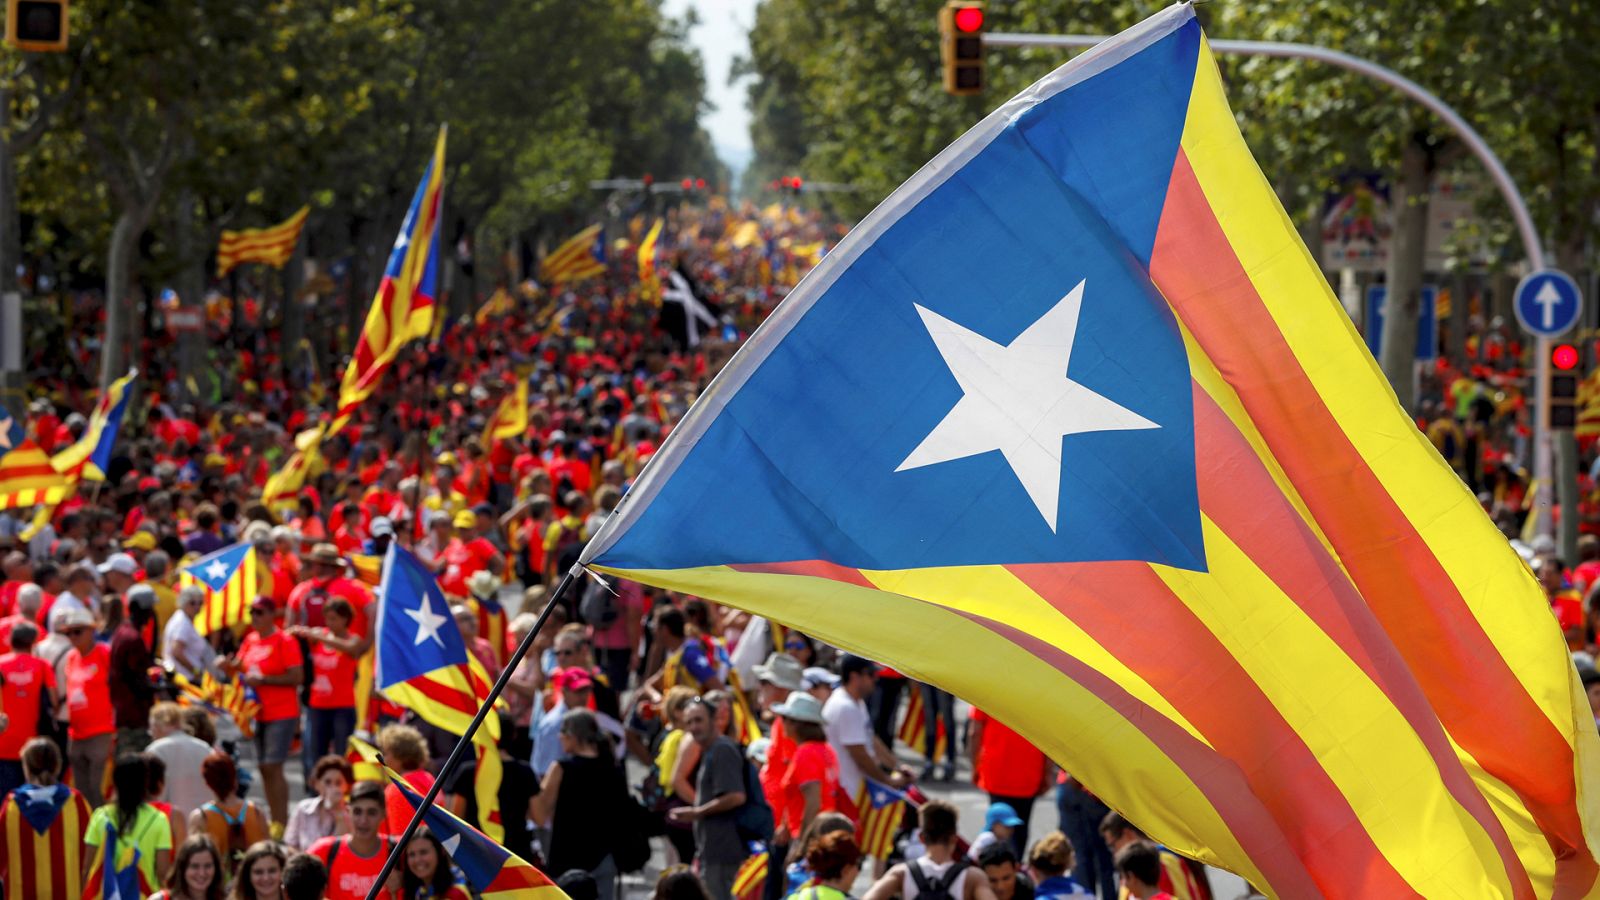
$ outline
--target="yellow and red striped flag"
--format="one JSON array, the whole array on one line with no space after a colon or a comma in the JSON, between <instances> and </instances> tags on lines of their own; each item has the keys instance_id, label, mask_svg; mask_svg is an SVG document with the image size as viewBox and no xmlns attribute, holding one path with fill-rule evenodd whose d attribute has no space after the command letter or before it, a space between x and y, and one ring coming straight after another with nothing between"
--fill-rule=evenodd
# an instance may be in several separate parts
<instances>
[{"instance_id":1,"label":"yellow and red striped flag","mask_svg":"<svg viewBox=\"0 0 1600 900\"><path fill-rule=\"evenodd\" d=\"M908 701L897 735L900 741L915 752L926 757L930 761L946 757L948 738L943 718L936 721L935 751L931 755L926 752L925 709L924 699L920 684L908 681Z\"/></svg>"},{"instance_id":2,"label":"yellow and red striped flag","mask_svg":"<svg viewBox=\"0 0 1600 900\"><path fill-rule=\"evenodd\" d=\"M578 281L603 274L605 270L604 232L601 225L595 224L585 228L556 248L540 263L540 279L551 286Z\"/></svg>"},{"instance_id":3,"label":"yellow and red striped flag","mask_svg":"<svg viewBox=\"0 0 1600 900\"><path fill-rule=\"evenodd\" d=\"M290 261L297 245L311 207L306 204L281 224L263 228L222 231L217 251L217 277L226 276L235 266L245 263L259 263L280 269Z\"/></svg>"},{"instance_id":4,"label":"yellow and red striped flag","mask_svg":"<svg viewBox=\"0 0 1600 900\"><path fill-rule=\"evenodd\" d=\"M346 759L352 765L355 781L364 781L385 782L384 766L381 755L376 747L361 738L352 735L348 740Z\"/></svg>"},{"instance_id":5,"label":"yellow and red striped flag","mask_svg":"<svg viewBox=\"0 0 1600 900\"><path fill-rule=\"evenodd\" d=\"M232 628L247 622L249 605L257 595L272 595L273 581L269 566L260 560L253 545L241 542L214 552L180 569L178 579L180 588L193 585L204 589L206 596L200 614L194 623L197 631L203 636L224 628Z\"/></svg>"},{"instance_id":6,"label":"yellow and red striped flag","mask_svg":"<svg viewBox=\"0 0 1600 900\"><path fill-rule=\"evenodd\" d=\"M38 505L52 506L62 501L71 489L71 482L52 465L51 458L30 439L24 438L19 444L0 457L0 510Z\"/></svg>"},{"instance_id":7,"label":"yellow and red striped flag","mask_svg":"<svg viewBox=\"0 0 1600 900\"><path fill-rule=\"evenodd\" d=\"M440 256L440 217L443 203L446 129L441 127L432 157L418 185L394 245L356 347L342 377L337 412L326 434L336 434L350 420L356 408L374 392L400 350L411 340L429 335L434 321Z\"/></svg>"},{"instance_id":8,"label":"yellow and red striped flag","mask_svg":"<svg viewBox=\"0 0 1600 900\"><path fill-rule=\"evenodd\" d=\"M529 426L529 415L528 400L529 390L527 377L519 377L515 391L504 397L494 413L486 424L481 437L481 443L486 450L493 441L523 437Z\"/></svg>"},{"instance_id":9,"label":"yellow and red striped flag","mask_svg":"<svg viewBox=\"0 0 1600 900\"><path fill-rule=\"evenodd\" d=\"M894 851L894 839L900 829L906 809L913 803L904 792L864 777L856 802L859 815L856 832L858 844L864 857L885 860Z\"/></svg>"},{"instance_id":10,"label":"yellow and red striped flag","mask_svg":"<svg viewBox=\"0 0 1600 900\"><path fill-rule=\"evenodd\" d=\"M503 287L497 287L491 295L477 311L474 316L474 323L480 327L484 325L492 318L498 318L510 314L515 308L515 301L511 293Z\"/></svg>"},{"instance_id":11,"label":"yellow and red striped flag","mask_svg":"<svg viewBox=\"0 0 1600 900\"><path fill-rule=\"evenodd\" d=\"M764 850L745 859L737 871L731 889L731 894L734 900L759 900L763 897L769 864L769 853Z\"/></svg>"},{"instance_id":12,"label":"yellow and red striped flag","mask_svg":"<svg viewBox=\"0 0 1600 900\"><path fill-rule=\"evenodd\" d=\"M639 277L644 298L650 303L659 303L661 288L658 270L657 249L658 239L663 226L663 219L657 218L647 234L640 243L637 256Z\"/></svg>"},{"instance_id":13,"label":"yellow and red striped flag","mask_svg":"<svg viewBox=\"0 0 1600 900\"><path fill-rule=\"evenodd\" d=\"M295 437L296 449L278 470L267 481L262 492L261 502L270 509L292 505L298 500L298 495L308 478L316 477L324 466L320 451L320 445L325 432L324 426L319 426L303 431Z\"/></svg>"},{"instance_id":14,"label":"yellow and red striped flag","mask_svg":"<svg viewBox=\"0 0 1600 900\"><path fill-rule=\"evenodd\" d=\"M1293 897L1538 897L1591 895L1600 875L1600 736L1546 593L1394 395L1244 143L1192 4L1177 4L1072 61L1000 108L926 166L822 259L681 421L581 558L601 571L763 614L959 695L1010 725L1164 846L1239 874L1269 895Z\"/></svg>"}]
</instances>

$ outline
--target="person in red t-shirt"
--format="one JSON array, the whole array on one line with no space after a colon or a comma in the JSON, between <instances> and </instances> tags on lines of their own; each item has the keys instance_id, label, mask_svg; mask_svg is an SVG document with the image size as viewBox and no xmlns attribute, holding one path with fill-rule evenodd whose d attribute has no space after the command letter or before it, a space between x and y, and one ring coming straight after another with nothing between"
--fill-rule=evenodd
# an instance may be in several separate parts
<instances>
[{"instance_id":1,"label":"person in red t-shirt","mask_svg":"<svg viewBox=\"0 0 1600 900\"><path fill-rule=\"evenodd\" d=\"M93 808L105 802L100 788L107 762L112 751L115 723L109 685L110 655L108 646L95 642L93 617L85 610L72 609L58 617L57 629L73 643L63 660L69 738L68 757L75 784Z\"/></svg>"},{"instance_id":2,"label":"person in red t-shirt","mask_svg":"<svg viewBox=\"0 0 1600 900\"><path fill-rule=\"evenodd\" d=\"M344 576L344 562L336 546L326 543L318 543L304 559L308 577L295 586L288 598L286 624L316 628L325 627L324 612L326 603L334 597L341 597L351 604L353 615L349 630L365 641L358 650L363 653L370 644L369 610L373 602L372 596L366 588Z\"/></svg>"},{"instance_id":3,"label":"person in red t-shirt","mask_svg":"<svg viewBox=\"0 0 1600 900\"><path fill-rule=\"evenodd\" d=\"M328 872L325 900L364 900L380 873L393 844L393 839L379 835L379 828L385 817L384 786L374 782L358 782L352 790L349 800L351 834L319 839L308 848L307 853L321 861ZM393 871L384 891L379 892L379 900L392 900L397 897L402 874L398 865Z\"/></svg>"},{"instance_id":4,"label":"person in red t-shirt","mask_svg":"<svg viewBox=\"0 0 1600 900\"><path fill-rule=\"evenodd\" d=\"M418 730L408 725L394 724L383 727L378 736L378 744L387 764L394 768L418 794L426 794L436 779L427 769L429 757L426 741ZM391 783L385 789L386 819L379 827L380 833L388 835L402 834L415 811L397 787Z\"/></svg>"},{"instance_id":5,"label":"person in red t-shirt","mask_svg":"<svg viewBox=\"0 0 1600 900\"><path fill-rule=\"evenodd\" d=\"M361 638L350 631L353 612L351 604L342 597L334 597L323 607L324 629L292 626L288 629L293 636L310 642L310 661L313 675L309 695L308 732L302 744L307 773L311 772L316 760L327 754L343 756L357 719L355 693Z\"/></svg>"},{"instance_id":6,"label":"person in red t-shirt","mask_svg":"<svg viewBox=\"0 0 1600 900\"><path fill-rule=\"evenodd\" d=\"M283 768L300 718L299 686L303 683L304 660L299 641L275 625L276 606L269 597L259 596L251 603L250 614L252 631L246 634L237 654L228 663L229 671L238 672L244 684L255 689L260 706L255 727L259 766L272 822L286 826L288 813L288 787Z\"/></svg>"},{"instance_id":7,"label":"person in red t-shirt","mask_svg":"<svg viewBox=\"0 0 1600 900\"><path fill-rule=\"evenodd\" d=\"M802 835L819 813L833 811L839 808L839 765L836 753L827 741L821 703L807 692L795 690L784 703L773 706L773 712L780 716L786 732L795 742L787 769L782 778L783 806L780 812L782 827L792 836Z\"/></svg>"},{"instance_id":8,"label":"person in red t-shirt","mask_svg":"<svg viewBox=\"0 0 1600 900\"><path fill-rule=\"evenodd\" d=\"M1121 878L1121 883L1128 896L1137 900L1173 900L1173 895L1160 888L1162 868L1159 849L1147 843L1135 842L1118 851L1114 859L1114 864Z\"/></svg>"},{"instance_id":9,"label":"person in red t-shirt","mask_svg":"<svg viewBox=\"0 0 1600 900\"><path fill-rule=\"evenodd\" d=\"M475 510L464 510L456 514L452 521L458 533L446 546L440 555L444 566L439 577L440 587L447 596L466 598L472 595L466 583L474 573L484 570L499 572L505 563L497 548L480 533L494 525L493 511L485 505Z\"/></svg>"},{"instance_id":10,"label":"person in red t-shirt","mask_svg":"<svg viewBox=\"0 0 1600 900\"><path fill-rule=\"evenodd\" d=\"M5 580L0 583L0 616L9 616L13 614L16 595L23 585L31 582L33 578L33 567L30 559L26 554L14 551L6 555L3 562Z\"/></svg>"},{"instance_id":11,"label":"person in red t-shirt","mask_svg":"<svg viewBox=\"0 0 1600 900\"><path fill-rule=\"evenodd\" d=\"M1566 638L1570 650L1582 649L1584 642L1584 618L1582 597L1574 590L1566 586L1565 565L1559 557L1549 556L1539 561L1536 568L1541 585L1545 588L1552 610Z\"/></svg>"},{"instance_id":12,"label":"person in red t-shirt","mask_svg":"<svg viewBox=\"0 0 1600 900\"><path fill-rule=\"evenodd\" d=\"M47 662L31 654L39 630L31 623L23 622L12 628L10 634L11 652L0 656L0 710L18 711L17 719L0 732L0 797L25 782L21 758L23 746L38 733L42 696L47 695L52 699L52 707L60 705L54 670ZM33 714L22 714L27 710L33 710Z\"/></svg>"},{"instance_id":13,"label":"person in red t-shirt","mask_svg":"<svg viewBox=\"0 0 1600 900\"><path fill-rule=\"evenodd\" d=\"M972 762L976 787L989 793L991 803L1005 803L1011 806L1022 820L1022 824L1013 828L1012 843L1020 855L1027 846L1028 825L1035 799L1047 787L1048 761L1042 752L1012 729L974 707L969 718L967 746Z\"/></svg>"}]
</instances>

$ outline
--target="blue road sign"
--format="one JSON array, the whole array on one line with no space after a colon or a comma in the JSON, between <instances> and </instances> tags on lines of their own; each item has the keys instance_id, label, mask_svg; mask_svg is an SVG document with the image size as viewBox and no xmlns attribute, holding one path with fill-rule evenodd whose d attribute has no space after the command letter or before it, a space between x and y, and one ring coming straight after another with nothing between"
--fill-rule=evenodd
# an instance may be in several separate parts
<instances>
[{"instance_id":1,"label":"blue road sign","mask_svg":"<svg viewBox=\"0 0 1600 900\"><path fill-rule=\"evenodd\" d=\"M1536 336L1550 338L1563 334L1578 322L1582 309L1582 298L1578 286L1570 276L1558 270L1546 269L1529 275L1519 283L1515 296L1515 314L1523 328Z\"/></svg>"},{"instance_id":2,"label":"blue road sign","mask_svg":"<svg viewBox=\"0 0 1600 900\"><path fill-rule=\"evenodd\" d=\"M1417 342L1415 351L1417 360L1432 360L1436 358L1438 345L1437 301L1438 289L1436 285L1424 284L1421 289L1418 316ZM1386 286L1378 284L1368 286L1365 337L1370 351L1375 358L1380 355L1384 317L1386 310Z\"/></svg>"}]
</instances>

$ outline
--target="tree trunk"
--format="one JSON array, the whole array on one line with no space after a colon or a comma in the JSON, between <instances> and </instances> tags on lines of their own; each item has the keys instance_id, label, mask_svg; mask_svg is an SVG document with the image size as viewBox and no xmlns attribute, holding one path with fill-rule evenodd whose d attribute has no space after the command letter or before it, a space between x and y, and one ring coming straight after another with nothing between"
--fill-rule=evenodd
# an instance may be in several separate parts
<instances>
[{"instance_id":1,"label":"tree trunk","mask_svg":"<svg viewBox=\"0 0 1600 900\"><path fill-rule=\"evenodd\" d=\"M106 323L99 381L102 390L126 373L129 367L130 347L135 312L132 291L132 261L142 227L142 217L137 210L124 209L119 215L112 231L107 262Z\"/></svg>"},{"instance_id":2,"label":"tree trunk","mask_svg":"<svg viewBox=\"0 0 1600 900\"><path fill-rule=\"evenodd\" d=\"M1432 166L1428 151L1416 137L1406 141L1402 157L1401 172L1392 203L1396 219L1386 280L1386 298L1381 346L1380 363L1403 408L1410 413L1414 403L1414 373L1419 310L1426 241L1428 205L1432 184Z\"/></svg>"},{"instance_id":3,"label":"tree trunk","mask_svg":"<svg viewBox=\"0 0 1600 900\"><path fill-rule=\"evenodd\" d=\"M201 311L202 330L184 331L178 335L178 359L180 372L184 375L178 379L182 392L189 392L188 384L191 377L200 395L190 397L190 401L199 401L205 394L207 382L215 377L203 364L205 330L204 304L206 255L196 221L196 202L192 188L182 187L176 197L176 214L174 224L174 243L181 266L177 275L177 288L180 309Z\"/></svg>"},{"instance_id":4,"label":"tree trunk","mask_svg":"<svg viewBox=\"0 0 1600 900\"><path fill-rule=\"evenodd\" d=\"M1470 317L1470 303L1476 278L1465 271L1459 271L1450 279L1451 309L1447 324L1448 334L1448 341L1445 352L1453 364L1464 370L1466 366L1465 359L1467 330Z\"/></svg>"}]
</instances>

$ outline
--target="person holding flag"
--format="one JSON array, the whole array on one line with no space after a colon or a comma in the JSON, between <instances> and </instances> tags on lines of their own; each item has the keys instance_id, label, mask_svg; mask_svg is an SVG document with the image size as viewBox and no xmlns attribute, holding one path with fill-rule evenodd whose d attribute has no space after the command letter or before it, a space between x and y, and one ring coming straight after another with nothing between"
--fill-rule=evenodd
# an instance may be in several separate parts
<instances>
[{"instance_id":1,"label":"person holding flag","mask_svg":"<svg viewBox=\"0 0 1600 900\"><path fill-rule=\"evenodd\" d=\"M0 804L0 878L6 886L8 896L69 898L83 895L86 838L91 811L80 792L59 782L63 762L59 749L49 738L32 738L22 749L21 758L26 783L9 793ZM51 861L49 866L36 865L41 856Z\"/></svg>"}]
</instances>

